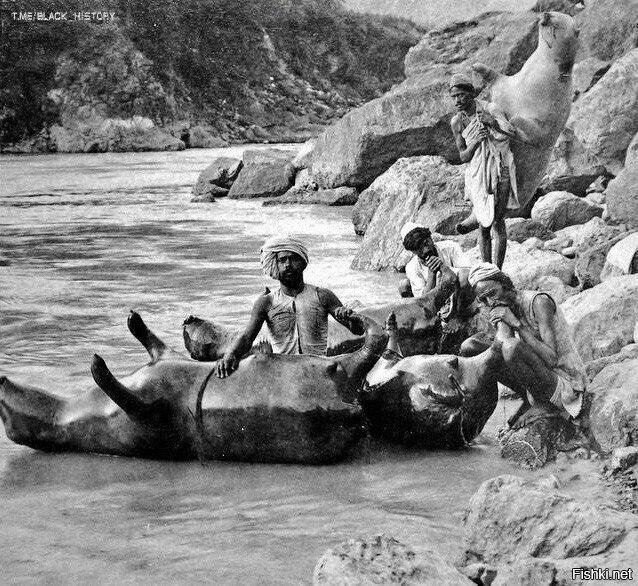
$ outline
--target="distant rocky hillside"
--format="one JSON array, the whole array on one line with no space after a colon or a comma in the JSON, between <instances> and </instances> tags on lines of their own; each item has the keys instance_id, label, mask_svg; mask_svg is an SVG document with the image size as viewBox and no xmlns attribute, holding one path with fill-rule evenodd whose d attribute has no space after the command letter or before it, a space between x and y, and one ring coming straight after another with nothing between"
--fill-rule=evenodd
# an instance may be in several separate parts
<instances>
[{"instance_id":1,"label":"distant rocky hillside","mask_svg":"<svg viewBox=\"0 0 638 586\"><path fill-rule=\"evenodd\" d=\"M117 19L110 22L9 22L2 40L3 86L0 96L0 147L24 152L43 151L90 151L164 149L222 145L229 142L302 140L353 107L379 96L403 78L403 60L407 50L421 39L424 31L412 23L395 18L355 13L345 10L339 0L168 0L164 1L118 0L108 2ZM31 7L21 5L20 10L56 11L77 10L76 2L44 0ZM82 3L82 10L103 9L103 4L94 0Z\"/></svg>"},{"instance_id":2,"label":"distant rocky hillside","mask_svg":"<svg viewBox=\"0 0 638 586\"><path fill-rule=\"evenodd\" d=\"M429 27L439 27L453 22L472 18L482 13L490 11L522 11L529 10L535 4L535 0L426 0L345 0L346 7L352 10L368 13L387 15L409 19L421 25Z\"/></svg>"}]
</instances>

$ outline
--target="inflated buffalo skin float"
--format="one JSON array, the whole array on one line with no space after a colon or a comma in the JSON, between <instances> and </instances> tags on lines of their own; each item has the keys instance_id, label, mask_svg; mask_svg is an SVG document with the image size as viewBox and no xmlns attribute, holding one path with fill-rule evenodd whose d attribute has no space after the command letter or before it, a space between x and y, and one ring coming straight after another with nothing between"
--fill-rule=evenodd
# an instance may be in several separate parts
<instances>
[{"instance_id":1,"label":"inflated buffalo skin float","mask_svg":"<svg viewBox=\"0 0 638 586\"><path fill-rule=\"evenodd\" d=\"M148 351L151 361L133 373L118 380L99 356L94 355L91 371L97 384L73 397L61 397L45 390L20 385L0 376L0 414L11 441L44 451L75 451L172 460L207 459L314 464L329 463L343 459L366 433L365 419L356 397L365 376L377 361L387 343L387 336L382 328L368 318L358 317L366 331L364 346L355 353L335 357L275 355L269 352L258 352L242 360L237 371L228 378L220 379L215 376L212 363L199 362L186 358L170 348L151 332L137 313L130 312L128 328Z\"/></svg>"},{"instance_id":2,"label":"inflated buffalo skin float","mask_svg":"<svg viewBox=\"0 0 638 586\"><path fill-rule=\"evenodd\" d=\"M499 346L497 343L476 357L467 358L450 355L420 355L403 358L387 351L367 376L360 397L372 434L401 444L417 447L454 449L465 446L479 434L496 407L498 396L496 376L502 362L502 354Z\"/></svg>"}]
</instances>

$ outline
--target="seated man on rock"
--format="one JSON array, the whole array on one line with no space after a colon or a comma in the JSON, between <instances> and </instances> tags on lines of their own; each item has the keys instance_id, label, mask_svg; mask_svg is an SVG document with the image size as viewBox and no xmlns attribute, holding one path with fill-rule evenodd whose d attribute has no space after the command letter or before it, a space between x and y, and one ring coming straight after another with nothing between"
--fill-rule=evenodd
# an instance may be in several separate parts
<instances>
[{"instance_id":1,"label":"seated man on rock","mask_svg":"<svg viewBox=\"0 0 638 586\"><path fill-rule=\"evenodd\" d=\"M447 270L457 275L460 267L468 266L460 246L455 241L445 240L434 243L429 229L413 222L408 222L401 228L401 236L404 248L414 254L405 267L406 278L399 283L399 291L402 297L421 297L436 286L437 282Z\"/></svg>"},{"instance_id":2,"label":"seated man on rock","mask_svg":"<svg viewBox=\"0 0 638 586\"><path fill-rule=\"evenodd\" d=\"M279 282L280 286L274 291L267 291L258 298L253 307L250 320L245 330L233 343L221 359L217 361L217 376L223 378L235 371L241 358L248 353L264 322L267 327L273 351L279 354L312 354L325 355L327 350L328 314L357 335L363 334L365 329L352 310L346 308L331 290L304 283L303 273L308 263L308 253L304 244L296 236L273 236L265 242L261 250L261 261L263 272Z\"/></svg>"},{"instance_id":3,"label":"seated man on rock","mask_svg":"<svg viewBox=\"0 0 638 586\"><path fill-rule=\"evenodd\" d=\"M495 265L490 263L481 263L470 270L468 280L474 290L476 299L489 313L489 318L495 329L495 337L501 341L504 363L498 380L516 392L524 402L508 422L511 428L516 423L520 428L544 411L558 411L575 418L580 412L587 380L584 365L575 347L562 311L551 296L542 292L515 289L511 279ZM460 354L464 356L477 355L489 346L489 336L478 334L462 342Z\"/></svg>"}]
</instances>

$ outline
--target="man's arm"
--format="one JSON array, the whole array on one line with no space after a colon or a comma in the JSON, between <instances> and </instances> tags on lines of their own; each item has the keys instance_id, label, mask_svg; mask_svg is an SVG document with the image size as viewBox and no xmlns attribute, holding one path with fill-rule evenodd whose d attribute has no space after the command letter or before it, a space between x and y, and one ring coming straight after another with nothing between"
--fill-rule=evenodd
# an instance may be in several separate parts
<instances>
[{"instance_id":1,"label":"man's arm","mask_svg":"<svg viewBox=\"0 0 638 586\"><path fill-rule=\"evenodd\" d=\"M365 328L359 319L355 319L357 314L351 309L345 308L342 303L338 298L331 290L324 288L318 288L318 294L321 302L328 312L334 319L347 328L355 335L361 335L365 333Z\"/></svg>"},{"instance_id":2,"label":"man's arm","mask_svg":"<svg viewBox=\"0 0 638 586\"><path fill-rule=\"evenodd\" d=\"M217 377L224 378L230 375L236 370L240 360L249 351L265 320L266 316L268 300L267 294L263 294L255 301L249 322L243 333L238 336L231 345L222 358L217 361Z\"/></svg>"},{"instance_id":3,"label":"man's arm","mask_svg":"<svg viewBox=\"0 0 638 586\"><path fill-rule=\"evenodd\" d=\"M521 127L513 124L507 120L503 113L504 124L500 124L498 119L490 112L483 110L478 115L480 120L484 125L489 126L513 140L529 145L536 146L539 142L537 138L541 130L536 123L526 121L523 126L527 126L527 131ZM516 121L520 124L521 120L519 117ZM507 124L507 128L502 128L505 123Z\"/></svg>"},{"instance_id":4,"label":"man's arm","mask_svg":"<svg viewBox=\"0 0 638 586\"><path fill-rule=\"evenodd\" d=\"M539 328L542 341L539 341L528 327L524 326L519 328L519 333L521 340L525 341L541 358L550 368L556 366L558 359L556 336L554 325L554 318L556 311L555 302L547 295L537 295L533 302L533 310L539 325Z\"/></svg>"},{"instance_id":5,"label":"man's arm","mask_svg":"<svg viewBox=\"0 0 638 586\"><path fill-rule=\"evenodd\" d=\"M462 126L460 116L457 115L453 117L451 124L451 128L459 154L460 159L464 163L471 161L475 151L480 143L487 137L487 132L483 127L477 134L476 139L468 144L466 142L462 135Z\"/></svg>"}]
</instances>

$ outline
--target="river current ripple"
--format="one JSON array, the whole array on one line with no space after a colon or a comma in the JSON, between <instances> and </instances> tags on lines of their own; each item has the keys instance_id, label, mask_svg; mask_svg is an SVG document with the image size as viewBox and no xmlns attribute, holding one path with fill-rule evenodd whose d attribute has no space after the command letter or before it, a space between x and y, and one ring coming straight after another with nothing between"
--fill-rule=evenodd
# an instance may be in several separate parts
<instances>
[{"instance_id":1,"label":"river current ripple","mask_svg":"<svg viewBox=\"0 0 638 586\"><path fill-rule=\"evenodd\" d=\"M145 351L126 329L128 309L137 309L154 331L175 348L182 348L181 323L190 313L238 326L246 322L254 296L273 282L259 272L258 249L267 235L295 231L308 242L311 256L306 281L330 286L346 304L388 301L395 295L396 275L353 272L348 267L358 244L350 222L351 208L262 207L260 202L221 199L211 204L190 203L190 189L198 174L215 155L239 155L241 147L165 153L17 156L0 156L0 375L63 394L76 394L91 383L89 364L93 352L102 355L116 374L126 373L146 362ZM493 431L504 416L496 412L489 428L469 451L420 452L373 444L369 453L337 466L315 467L213 463L170 463L88 455L49 455L12 444L0 430L0 563L5 581L14 582L166 583L209 582L228 584L308 584L315 561L326 548L350 537L385 532L413 544L432 547L451 558L460 554L460 522L464 506L481 481L512 469L495 454Z\"/></svg>"}]
</instances>

